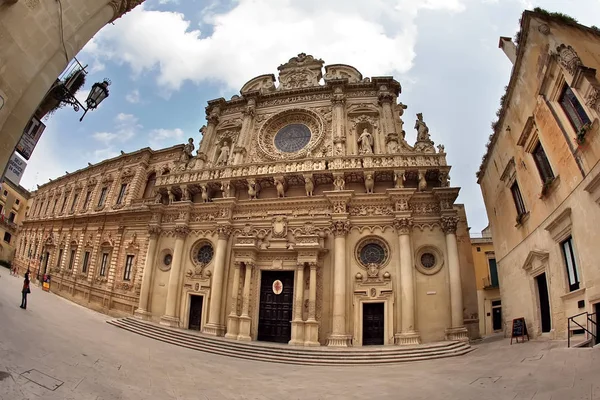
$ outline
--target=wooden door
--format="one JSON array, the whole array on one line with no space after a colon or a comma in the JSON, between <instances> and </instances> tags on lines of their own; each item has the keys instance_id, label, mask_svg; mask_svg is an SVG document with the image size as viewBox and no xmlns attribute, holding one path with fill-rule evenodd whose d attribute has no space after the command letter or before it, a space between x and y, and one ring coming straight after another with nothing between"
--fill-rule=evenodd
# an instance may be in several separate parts
<instances>
[{"instance_id":1,"label":"wooden door","mask_svg":"<svg viewBox=\"0 0 600 400\"><path fill-rule=\"evenodd\" d=\"M384 345L384 303L363 303L363 345Z\"/></svg>"},{"instance_id":2,"label":"wooden door","mask_svg":"<svg viewBox=\"0 0 600 400\"><path fill-rule=\"evenodd\" d=\"M291 338L291 328L294 288L294 271L262 271L260 295L260 304L258 328L258 340L285 343L289 342ZM278 280L282 282L281 294L276 294L273 288L273 283Z\"/></svg>"},{"instance_id":3,"label":"wooden door","mask_svg":"<svg viewBox=\"0 0 600 400\"><path fill-rule=\"evenodd\" d=\"M203 300L203 296L198 296L192 295L190 303L189 320L188 329L193 330L201 330L202 312Z\"/></svg>"}]
</instances>

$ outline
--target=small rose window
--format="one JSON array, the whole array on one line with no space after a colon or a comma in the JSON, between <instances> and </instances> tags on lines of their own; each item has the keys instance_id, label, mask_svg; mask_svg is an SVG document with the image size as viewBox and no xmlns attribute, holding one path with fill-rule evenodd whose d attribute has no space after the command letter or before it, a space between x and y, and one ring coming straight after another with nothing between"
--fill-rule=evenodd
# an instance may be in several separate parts
<instances>
[{"instance_id":1,"label":"small rose window","mask_svg":"<svg viewBox=\"0 0 600 400\"><path fill-rule=\"evenodd\" d=\"M366 268L371 265L374 265L381 269L389 260L389 248L385 242L376 237L367 237L359 242L355 251L355 257L360 266Z\"/></svg>"},{"instance_id":2,"label":"small rose window","mask_svg":"<svg viewBox=\"0 0 600 400\"><path fill-rule=\"evenodd\" d=\"M166 254L164 257L163 261L164 265L168 266L171 265L172 261L172 255L170 254Z\"/></svg>"},{"instance_id":3,"label":"small rose window","mask_svg":"<svg viewBox=\"0 0 600 400\"><path fill-rule=\"evenodd\" d=\"M423 253L421 256L421 263L423 267L428 269L433 268L436 264L436 259L434 254L430 253Z\"/></svg>"},{"instance_id":4,"label":"small rose window","mask_svg":"<svg viewBox=\"0 0 600 400\"><path fill-rule=\"evenodd\" d=\"M206 245L201 246L197 253L196 258L197 261L201 264L207 264L212 260L214 252L212 246L208 244L204 244Z\"/></svg>"}]
</instances>

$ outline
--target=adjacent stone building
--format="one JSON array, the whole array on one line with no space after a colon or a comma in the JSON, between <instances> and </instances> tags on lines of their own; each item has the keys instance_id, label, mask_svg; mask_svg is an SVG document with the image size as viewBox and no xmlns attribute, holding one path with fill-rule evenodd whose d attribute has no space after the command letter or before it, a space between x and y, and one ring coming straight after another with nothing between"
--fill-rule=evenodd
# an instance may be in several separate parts
<instances>
[{"instance_id":1,"label":"adjacent stone building","mask_svg":"<svg viewBox=\"0 0 600 400\"><path fill-rule=\"evenodd\" d=\"M238 96L210 101L206 110L208 125L201 128L202 139L196 152L193 138L185 145L157 151L145 149L107 160L48 183L35 192L17 258L24 269L29 246L43 259L34 266L52 274L51 291L110 314L134 314L141 318L238 340L265 340L301 346L331 345L412 344L450 339L463 340L478 336L477 301L471 251L464 206L454 204L460 188L451 187L444 146L434 147L423 115L416 114L417 139L413 146L406 142L402 116L407 107L397 101L402 87L391 77L364 78L355 67L339 64L323 66L323 61L301 53L279 67L278 83L271 73L248 80Z\"/></svg>"},{"instance_id":2,"label":"adjacent stone building","mask_svg":"<svg viewBox=\"0 0 600 400\"><path fill-rule=\"evenodd\" d=\"M478 176L490 223L498 266L503 313L509 329L511 318L524 317L532 337L542 335L552 338L567 338L568 317L585 312L597 321L600 310L600 269L597 263L600 216L600 139L599 135L600 91L597 69L600 65L600 30L580 25L568 17L539 10L535 12L525 11L522 17L517 46L508 38L500 38L500 45L514 65L500 113ZM586 327L586 314L578 320Z\"/></svg>"},{"instance_id":3,"label":"adjacent stone building","mask_svg":"<svg viewBox=\"0 0 600 400\"><path fill-rule=\"evenodd\" d=\"M18 230L26 215L30 194L26 189L19 185L12 183L9 179L5 179L0 186L0 262L11 263L14 257L16 247Z\"/></svg>"}]
</instances>

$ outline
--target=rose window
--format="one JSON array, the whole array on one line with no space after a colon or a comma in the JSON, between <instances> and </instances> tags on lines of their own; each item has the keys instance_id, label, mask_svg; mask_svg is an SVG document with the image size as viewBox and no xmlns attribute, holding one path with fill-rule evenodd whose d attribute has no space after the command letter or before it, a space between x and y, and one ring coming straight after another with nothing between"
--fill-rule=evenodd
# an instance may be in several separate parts
<instances>
[{"instance_id":1,"label":"rose window","mask_svg":"<svg viewBox=\"0 0 600 400\"><path fill-rule=\"evenodd\" d=\"M172 260L172 255L170 254L166 254L163 259L164 265L169 266L171 264Z\"/></svg>"},{"instance_id":2,"label":"rose window","mask_svg":"<svg viewBox=\"0 0 600 400\"><path fill-rule=\"evenodd\" d=\"M421 262L422 266L429 269L435 266L436 263L436 259L434 254L430 253L425 253L421 255Z\"/></svg>"},{"instance_id":3,"label":"rose window","mask_svg":"<svg viewBox=\"0 0 600 400\"><path fill-rule=\"evenodd\" d=\"M361 262L365 265L371 264L375 264L380 265L385 261L385 251L382 246L376 243L369 243L362 248L360 252L360 258Z\"/></svg>"},{"instance_id":4,"label":"rose window","mask_svg":"<svg viewBox=\"0 0 600 400\"><path fill-rule=\"evenodd\" d=\"M389 256L390 252L389 247L386 242L377 237L371 236L362 239L356 246L355 255L356 260L361 267L367 269L374 267L381 270L389 261Z\"/></svg>"},{"instance_id":5,"label":"rose window","mask_svg":"<svg viewBox=\"0 0 600 400\"><path fill-rule=\"evenodd\" d=\"M310 129L305 124L297 123L293 123L283 127L275 134L274 141L275 147L280 151L287 153L294 153L301 150L310 142L311 136Z\"/></svg>"},{"instance_id":6,"label":"rose window","mask_svg":"<svg viewBox=\"0 0 600 400\"><path fill-rule=\"evenodd\" d=\"M214 251L213 250L212 246L208 244L206 244L199 248L196 256L196 260L201 264L207 264L212 260Z\"/></svg>"}]
</instances>

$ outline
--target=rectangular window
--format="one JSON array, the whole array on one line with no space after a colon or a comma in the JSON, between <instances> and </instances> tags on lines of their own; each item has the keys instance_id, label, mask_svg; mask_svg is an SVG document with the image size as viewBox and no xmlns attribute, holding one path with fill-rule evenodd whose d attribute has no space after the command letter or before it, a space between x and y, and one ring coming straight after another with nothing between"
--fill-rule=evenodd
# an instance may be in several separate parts
<instances>
[{"instance_id":1,"label":"rectangular window","mask_svg":"<svg viewBox=\"0 0 600 400\"><path fill-rule=\"evenodd\" d=\"M92 192L91 191L87 191L83 207L83 209L87 209L87 208L89 204L90 197Z\"/></svg>"},{"instance_id":2,"label":"rectangular window","mask_svg":"<svg viewBox=\"0 0 600 400\"><path fill-rule=\"evenodd\" d=\"M54 203L52 210L52 214L56 213L55 212L56 207L58 202L58 198L57 198Z\"/></svg>"},{"instance_id":3,"label":"rectangular window","mask_svg":"<svg viewBox=\"0 0 600 400\"><path fill-rule=\"evenodd\" d=\"M7 190L4 190L3 193L4 196L7 196L8 194Z\"/></svg>"},{"instance_id":4,"label":"rectangular window","mask_svg":"<svg viewBox=\"0 0 600 400\"><path fill-rule=\"evenodd\" d=\"M77 192L74 196L70 211L73 212L74 212L76 204L77 204L78 197L78 193Z\"/></svg>"},{"instance_id":5,"label":"rectangular window","mask_svg":"<svg viewBox=\"0 0 600 400\"><path fill-rule=\"evenodd\" d=\"M71 251L70 258L68 266L69 271L70 269L71 271L73 267L76 254L76 250L74 249L72 250Z\"/></svg>"},{"instance_id":6,"label":"rectangular window","mask_svg":"<svg viewBox=\"0 0 600 400\"><path fill-rule=\"evenodd\" d=\"M16 199L15 202L16 205L19 205L20 204L20 200L18 199Z\"/></svg>"},{"instance_id":7,"label":"rectangular window","mask_svg":"<svg viewBox=\"0 0 600 400\"><path fill-rule=\"evenodd\" d=\"M63 249L59 249L58 259L57 262L56 267L59 268L60 268L61 263L63 255Z\"/></svg>"},{"instance_id":8,"label":"rectangular window","mask_svg":"<svg viewBox=\"0 0 600 400\"><path fill-rule=\"evenodd\" d=\"M569 290L572 291L578 290L580 287L580 280L577 263L576 261L572 236L563 241L561 244L566 265L569 285Z\"/></svg>"},{"instance_id":9,"label":"rectangular window","mask_svg":"<svg viewBox=\"0 0 600 400\"><path fill-rule=\"evenodd\" d=\"M15 220L16 214L14 212L10 212L8 220L10 222L15 222Z\"/></svg>"},{"instance_id":10,"label":"rectangular window","mask_svg":"<svg viewBox=\"0 0 600 400\"><path fill-rule=\"evenodd\" d=\"M84 258L82 268L82 273L87 273L88 264L89 260L90 252L88 251L86 251L84 255Z\"/></svg>"},{"instance_id":11,"label":"rectangular window","mask_svg":"<svg viewBox=\"0 0 600 400\"><path fill-rule=\"evenodd\" d=\"M116 203L117 204L121 204L123 200L127 186L127 184L122 184L120 188L120 189Z\"/></svg>"},{"instance_id":12,"label":"rectangular window","mask_svg":"<svg viewBox=\"0 0 600 400\"><path fill-rule=\"evenodd\" d=\"M10 244L11 238L12 237L10 233L9 232L5 232L4 236L4 240L5 242Z\"/></svg>"},{"instance_id":13,"label":"rectangular window","mask_svg":"<svg viewBox=\"0 0 600 400\"><path fill-rule=\"evenodd\" d=\"M4 207L1 203L0 206L0 214L1 214Z\"/></svg>"},{"instance_id":14,"label":"rectangular window","mask_svg":"<svg viewBox=\"0 0 600 400\"><path fill-rule=\"evenodd\" d=\"M100 276L105 276L106 272L107 265L108 261L108 253L103 253L102 256L100 272Z\"/></svg>"},{"instance_id":15,"label":"rectangular window","mask_svg":"<svg viewBox=\"0 0 600 400\"><path fill-rule=\"evenodd\" d=\"M103 187L101 190L101 191L98 203L98 207L102 207L104 204L104 203L106 196L107 191L107 187Z\"/></svg>"},{"instance_id":16,"label":"rectangular window","mask_svg":"<svg viewBox=\"0 0 600 400\"><path fill-rule=\"evenodd\" d=\"M127 255L126 262L125 266L123 279L129 281L131 278L132 267L133 263L134 255Z\"/></svg>"},{"instance_id":17,"label":"rectangular window","mask_svg":"<svg viewBox=\"0 0 600 400\"><path fill-rule=\"evenodd\" d=\"M522 215L526 213L527 212L524 203L524 202L518 185L516 181L511 187L511 191L518 215Z\"/></svg>"},{"instance_id":18,"label":"rectangular window","mask_svg":"<svg viewBox=\"0 0 600 400\"><path fill-rule=\"evenodd\" d=\"M532 153L536 165L541 178L543 183L551 181L555 177L551 167L541 143L538 143Z\"/></svg>"},{"instance_id":19,"label":"rectangular window","mask_svg":"<svg viewBox=\"0 0 600 400\"><path fill-rule=\"evenodd\" d=\"M496 260L497 259L493 258L488 259L490 278L490 282L492 287L498 287L499 285L498 275L497 268Z\"/></svg>"},{"instance_id":20,"label":"rectangular window","mask_svg":"<svg viewBox=\"0 0 600 400\"><path fill-rule=\"evenodd\" d=\"M64 209L65 209L68 198L68 194L66 194L63 200L62 206L61 207L61 211L59 212L64 213Z\"/></svg>"},{"instance_id":21,"label":"rectangular window","mask_svg":"<svg viewBox=\"0 0 600 400\"><path fill-rule=\"evenodd\" d=\"M568 85L565 85L560 97L559 102L574 129L579 132L584 125L590 123L590 119L589 119L580 103L575 94Z\"/></svg>"}]
</instances>

